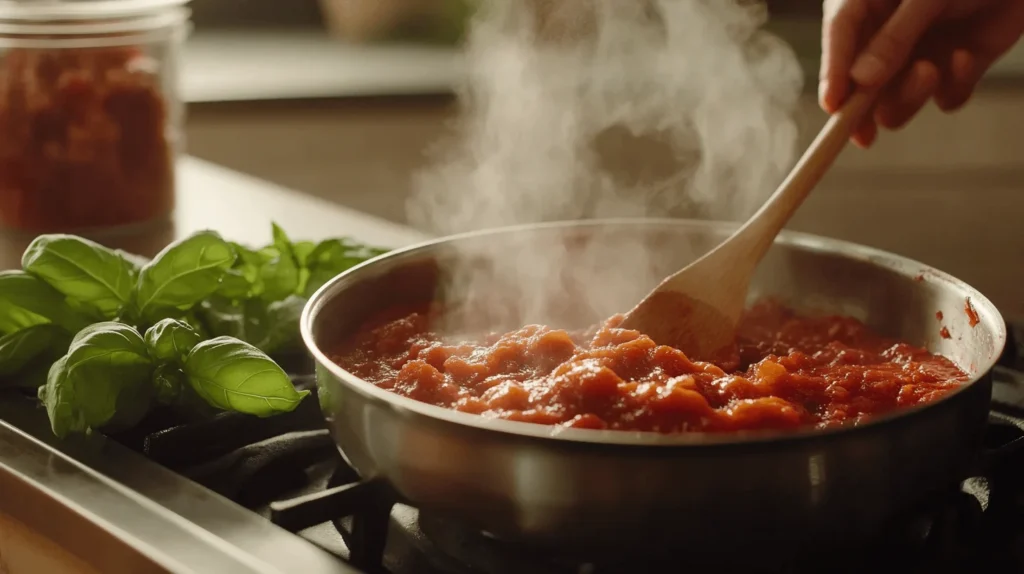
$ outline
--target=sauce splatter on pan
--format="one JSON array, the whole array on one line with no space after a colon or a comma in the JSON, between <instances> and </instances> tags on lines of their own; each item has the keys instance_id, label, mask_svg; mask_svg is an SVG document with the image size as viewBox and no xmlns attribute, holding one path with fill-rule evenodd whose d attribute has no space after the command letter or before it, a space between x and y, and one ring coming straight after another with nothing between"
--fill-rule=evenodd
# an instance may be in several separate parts
<instances>
[{"instance_id":1,"label":"sauce splatter on pan","mask_svg":"<svg viewBox=\"0 0 1024 574\"><path fill-rule=\"evenodd\" d=\"M979 317L973 306L969 297L965 298L965 306L964 310L968 318L969 324L972 328L976 326L980 321Z\"/></svg>"}]
</instances>

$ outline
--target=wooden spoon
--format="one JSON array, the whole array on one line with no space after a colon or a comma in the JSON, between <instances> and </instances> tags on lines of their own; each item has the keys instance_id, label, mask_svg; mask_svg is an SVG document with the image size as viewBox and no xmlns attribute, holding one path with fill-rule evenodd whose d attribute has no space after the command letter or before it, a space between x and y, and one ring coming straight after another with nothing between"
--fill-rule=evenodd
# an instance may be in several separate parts
<instances>
[{"instance_id":1,"label":"wooden spoon","mask_svg":"<svg viewBox=\"0 0 1024 574\"><path fill-rule=\"evenodd\" d=\"M669 277L627 314L621 326L645 333L659 344L676 347L694 359L714 360L723 358L722 353L731 350L735 339L735 331L745 306L750 282L755 270L779 233L834 161L856 128L868 116L876 100L876 92L856 91L829 120L783 182L760 209L728 239L696 261Z\"/></svg>"}]
</instances>

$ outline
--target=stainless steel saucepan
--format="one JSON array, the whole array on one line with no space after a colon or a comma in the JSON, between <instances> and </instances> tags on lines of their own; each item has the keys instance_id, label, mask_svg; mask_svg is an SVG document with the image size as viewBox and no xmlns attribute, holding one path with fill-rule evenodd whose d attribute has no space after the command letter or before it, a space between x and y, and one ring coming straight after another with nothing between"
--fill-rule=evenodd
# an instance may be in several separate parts
<instances>
[{"instance_id":1,"label":"stainless steel saucepan","mask_svg":"<svg viewBox=\"0 0 1024 574\"><path fill-rule=\"evenodd\" d=\"M648 551L734 555L769 549L784 552L837 540L855 540L882 532L891 519L948 491L968 475L979 458L991 392L990 372L1006 340L1005 323L990 301L966 283L925 265L874 249L805 234L783 233L760 268L750 297L774 297L798 310L856 316L878 331L947 355L970 374L972 382L937 403L879 418L869 424L836 430L712 435L580 430L490 419L425 404L385 391L348 373L330 360L331 352L369 316L399 304L436 301L472 310L466 314L499 329L524 320L569 327L590 324L627 309L667 273L680 268L732 232L734 225L680 220L598 220L500 229L445 238L387 254L347 271L321 288L306 306L301 325L304 341L316 359L321 404L342 455L364 478L385 481L402 499L422 510L467 523L500 539L582 555L627 545ZM973 327L965 310L968 298L980 321Z\"/></svg>"}]
</instances>

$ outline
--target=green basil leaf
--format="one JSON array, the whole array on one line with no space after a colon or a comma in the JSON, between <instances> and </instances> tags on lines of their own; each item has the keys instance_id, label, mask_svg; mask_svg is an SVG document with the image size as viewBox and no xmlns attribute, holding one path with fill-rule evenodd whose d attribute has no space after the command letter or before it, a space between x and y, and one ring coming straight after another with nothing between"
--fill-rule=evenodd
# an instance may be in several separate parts
<instances>
[{"instance_id":1,"label":"green basil leaf","mask_svg":"<svg viewBox=\"0 0 1024 574\"><path fill-rule=\"evenodd\" d=\"M367 260L389 252L390 249L372 246L361 243L353 239L345 237L340 239L341 243L345 246L348 252L349 256L355 257L363 260Z\"/></svg>"},{"instance_id":2,"label":"green basil leaf","mask_svg":"<svg viewBox=\"0 0 1024 574\"><path fill-rule=\"evenodd\" d=\"M35 325L50 324L49 319L18 306L14 305L7 301L0 299L0 333L5 333L10 334Z\"/></svg>"},{"instance_id":3,"label":"green basil leaf","mask_svg":"<svg viewBox=\"0 0 1024 574\"><path fill-rule=\"evenodd\" d=\"M299 269L299 279L296 291L298 293L305 293L307 289L311 275L310 270L304 266Z\"/></svg>"},{"instance_id":4,"label":"green basil leaf","mask_svg":"<svg viewBox=\"0 0 1024 574\"><path fill-rule=\"evenodd\" d=\"M114 318L129 301L134 283L133 266L117 253L92 241L68 235L44 235L35 239L28 247L23 255L22 266L28 273L41 279L69 298L95 309L105 318Z\"/></svg>"},{"instance_id":5,"label":"green basil leaf","mask_svg":"<svg viewBox=\"0 0 1024 574\"><path fill-rule=\"evenodd\" d=\"M182 316L180 320L184 322L194 331L199 335L200 339L204 339L209 338L209 331L200 319L199 316L199 307L197 306Z\"/></svg>"},{"instance_id":6,"label":"green basil leaf","mask_svg":"<svg viewBox=\"0 0 1024 574\"><path fill-rule=\"evenodd\" d=\"M153 384L155 392L155 399L161 404L170 406L178 403L181 397L183 389L187 386L186 376L179 366L169 364L164 364L157 367L153 374Z\"/></svg>"},{"instance_id":7,"label":"green basil leaf","mask_svg":"<svg viewBox=\"0 0 1024 574\"><path fill-rule=\"evenodd\" d=\"M251 344L270 356L298 348L301 344L299 329L299 320L306 301L303 297L292 295L283 300L267 303L256 298L239 302L230 301L224 298L210 298L201 304L201 315L212 336L229 336Z\"/></svg>"},{"instance_id":8,"label":"green basil leaf","mask_svg":"<svg viewBox=\"0 0 1024 574\"><path fill-rule=\"evenodd\" d=\"M309 276L302 292L304 296L308 298L327 282L339 274L367 260L387 252L387 250L360 245L345 239L329 239L319 243L307 259L307 265L309 269Z\"/></svg>"},{"instance_id":9,"label":"green basil leaf","mask_svg":"<svg viewBox=\"0 0 1024 574\"><path fill-rule=\"evenodd\" d=\"M229 299L238 300L259 296L264 291L260 275L260 270L263 264L267 262L262 255L237 243L230 243L236 253L237 257L232 267L226 274L217 290L217 294Z\"/></svg>"},{"instance_id":10,"label":"green basil leaf","mask_svg":"<svg viewBox=\"0 0 1024 574\"><path fill-rule=\"evenodd\" d=\"M52 324L40 324L0 337L0 377L7 378L22 374L26 368L48 360L50 364L66 352L71 341L71 334L63 328Z\"/></svg>"},{"instance_id":11,"label":"green basil leaf","mask_svg":"<svg viewBox=\"0 0 1024 574\"><path fill-rule=\"evenodd\" d=\"M160 404L171 408L178 417L185 422L197 421L211 418L222 412L209 404L196 393L189 385L185 373L179 366L165 364L157 367L154 371L152 381L156 401Z\"/></svg>"},{"instance_id":12,"label":"green basil leaf","mask_svg":"<svg viewBox=\"0 0 1024 574\"><path fill-rule=\"evenodd\" d=\"M342 258L346 256L348 249L341 239L327 239L317 244L315 248L307 258L307 265L311 267L315 267L321 264L324 264L332 260Z\"/></svg>"},{"instance_id":13,"label":"green basil leaf","mask_svg":"<svg viewBox=\"0 0 1024 574\"><path fill-rule=\"evenodd\" d=\"M272 360L256 348L242 341L228 337L218 337L198 344L189 354L185 362L184 370L190 386L211 405L221 409L261 416L293 411L309 392L296 390L287 374Z\"/></svg>"},{"instance_id":14,"label":"green basil leaf","mask_svg":"<svg viewBox=\"0 0 1024 574\"><path fill-rule=\"evenodd\" d=\"M308 241L303 241L293 244L293 251L299 267L299 281L296 289L296 293L305 293L310 276L310 271L308 267L309 258L316 247L315 243Z\"/></svg>"},{"instance_id":15,"label":"green basil leaf","mask_svg":"<svg viewBox=\"0 0 1024 574\"><path fill-rule=\"evenodd\" d=\"M21 271L0 271L0 332L13 333L30 326L47 323L56 323L71 332L75 332L94 322L94 318L72 308L64 295L40 279Z\"/></svg>"},{"instance_id":16,"label":"green basil leaf","mask_svg":"<svg viewBox=\"0 0 1024 574\"><path fill-rule=\"evenodd\" d=\"M293 350L299 348L302 344L299 325L301 316L306 303L306 299L295 294L281 301L275 301L267 306L264 322L265 327L262 339L253 343L267 354L272 355Z\"/></svg>"},{"instance_id":17,"label":"green basil leaf","mask_svg":"<svg viewBox=\"0 0 1024 574\"><path fill-rule=\"evenodd\" d=\"M173 319L163 319L147 330L145 334L145 341L151 357L157 361L178 363L184 360L188 353L202 338L185 322Z\"/></svg>"},{"instance_id":18,"label":"green basil leaf","mask_svg":"<svg viewBox=\"0 0 1024 574\"><path fill-rule=\"evenodd\" d=\"M136 425L148 412L153 396L153 387L150 381L153 365L149 357L144 339L133 327L115 322L104 322L90 326L76 335L66 355L53 364L49 372L46 384L40 391L40 397L46 407L53 432L59 437L100 428L119 429Z\"/></svg>"},{"instance_id":19,"label":"green basil leaf","mask_svg":"<svg viewBox=\"0 0 1024 574\"><path fill-rule=\"evenodd\" d=\"M316 377L316 381L318 404L322 412L327 413L336 412L334 399L330 386L327 382L327 377L321 377Z\"/></svg>"},{"instance_id":20,"label":"green basil leaf","mask_svg":"<svg viewBox=\"0 0 1024 574\"><path fill-rule=\"evenodd\" d=\"M309 241L301 241L293 244L293 252L300 267L304 267L307 265L309 257L316 248L316 243Z\"/></svg>"},{"instance_id":21,"label":"green basil leaf","mask_svg":"<svg viewBox=\"0 0 1024 574\"><path fill-rule=\"evenodd\" d=\"M251 298L254 294L254 287L253 283L249 281L241 270L232 268L227 270L216 292L219 295L230 299L237 300Z\"/></svg>"},{"instance_id":22,"label":"green basil leaf","mask_svg":"<svg viewBox=\"0 0 1024 574\"><path fill-rule=\"evenodd\" d=\"M238 243L232 242L231 244L238 254L239 262L254 269L257 269L276 255L276 252L272 254L266 254L258 252Z\"/></svg>"},{"instance_id":23,"label":"green basil leaf","mask_svg":"<svg viewBox=\"0 0 1024 574\"><path fill-rule=\"evenodd\" d=\"M290 241L286 234L277 224L273 224L273 251L277 253L273 258L262 266L260 276L263 286L262 299L269 301L281 300L296 292L299 286L300 278L300 270ZM268 254L272 251L265 250Z\"/></svg>"},{"instance_id":24,"label":"green basil leaf","mask_svg":"<svg viewBox=\"0 0 1024 574\"><path fill-rule=\"evenodd\" d=\"M202 302L198 310L198 314L202 322L206 327L210 335L214 337L223 336L228 336L248 342L245 307L250 301L237 302L221 297L212 297Z\"/></svg>"},{"instance_id":25,"label":"green basil leaf","mask_svg":"<svg viewBox=\"0 0 1024 574\"><path fill-rule=\"evenodd\" d=\"M126 261L132 269L136 277L143 267L144 267L151 261L147 258L118 249L113 250Z\"/></svg>"},{"instance_id":26,"label":"green basil leaf","mask_svg":"<svg viewBox=\"0 0 1024 574\"><path fill-rule=\"evenodd\" d=\"M141 271L136 292L136 302L140 318L144 321L155 322L178 311L186 311L203 299L216 291L227 269L231 267L236 257L232 247L215 232L203 230L164 249L148 264Z\"/></svg>"}]
</instances>

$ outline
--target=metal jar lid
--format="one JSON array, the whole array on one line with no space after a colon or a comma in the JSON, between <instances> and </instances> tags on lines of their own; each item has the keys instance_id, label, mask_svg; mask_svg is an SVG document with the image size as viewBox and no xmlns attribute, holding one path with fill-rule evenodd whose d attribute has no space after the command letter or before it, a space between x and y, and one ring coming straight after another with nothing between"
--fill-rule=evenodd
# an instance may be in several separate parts
<instances>
[{"instance_id":1,"label":"metal jar lid","mask_svg":"<svg viewBox=\"0 0 1024 574\"><path fill-rule=\"evenodd\" d=\"M48 22L86 20L101 20L130 18L149 15L167 10L184 6L190 0L36 0L32 1L16 0L0 0L0 20L16 22Z\"/></svg>"},{"instance_id":2,"label":"metal jar lid","mask_svg":"<svg viewBox=\"0 0 1024 574\"><path fill-rule=\"evenodd\" d=\"M58 45L74 47L89 38L145 34L174 28L188 21L190 11L186 6L190 0L38 0L32 1L0 0L0 47L6 47L10 42L25 47L41 47Z\"/></svg>"}]
</instances>

